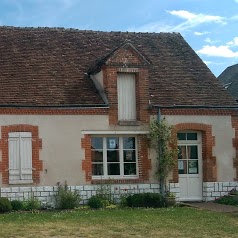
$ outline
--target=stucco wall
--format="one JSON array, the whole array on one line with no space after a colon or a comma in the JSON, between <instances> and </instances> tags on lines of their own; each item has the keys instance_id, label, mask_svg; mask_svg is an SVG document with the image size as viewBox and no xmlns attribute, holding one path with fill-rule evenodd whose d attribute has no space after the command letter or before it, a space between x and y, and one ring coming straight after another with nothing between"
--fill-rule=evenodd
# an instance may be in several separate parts
<instances>
[{"instance_id":1,"label":"stucco wall","mask_svg":"<svg viewBox=\"0 0 238 238\"><path fill-rule=\"evenodd\" d=\"M43 162L43 171L41 172L40 185L45 186L55 185L58 182L63 183L66 179L69 185L78 185L85 184L85 173L82 169L82 162L85 158L84 149L81 148L81 139L85 136L81 133L86 130L95 131L99 130L104 131L118 131L116 130L127 131L144 130L149 128L137 126L109 126L108 117L107 115L36 115L0 115L0 126L4 126L18 124L30 124L28 125L38 126L39 130L39 138L42 139L42 150L40 150L40 158Z\"/></svg>"},{"instance_id":2,"label":"stucco wall","mask_svg":"<svg viewBox=\"0 0 238 238\"><path fill-rule=\"evenodd\" d=\"M171 125L175 125L179 123L201 123L205 124L212 125L212 135L215 136L215 145L213 148L213 156L216 156L217 162L217 177L218 181L234 181L235 173L233 165L233 159L235 156L235 151L233 147L232 138L234 138L235 133L231 123L231 116L183 116L179 115L177 116L165 116L167 122Z\"/></svg>"},{"instance_id":3,"label":"stucco wall","mask_svg":"<svg viewBox=\"0 0 238 238\"><path fill-rule=\"evenodd\" d=\"M0 125L28 124L40 127L39 128L39 136L42 140L42 150L40 150L40 159L43 160L43 170L41 173L41 181L40 185L55 185L58 181L63 183L66 179L70 185L74 185L83 184L85 180L84 172L82 172L82 159L84 159L84 150L81 149L81 139L83 136L81 131L86 129L95 130L99 128L104 130L108 129L108 116L65 115L54 115L50 116L46 115L0 115Z\"/></svg>"}]
</instances>

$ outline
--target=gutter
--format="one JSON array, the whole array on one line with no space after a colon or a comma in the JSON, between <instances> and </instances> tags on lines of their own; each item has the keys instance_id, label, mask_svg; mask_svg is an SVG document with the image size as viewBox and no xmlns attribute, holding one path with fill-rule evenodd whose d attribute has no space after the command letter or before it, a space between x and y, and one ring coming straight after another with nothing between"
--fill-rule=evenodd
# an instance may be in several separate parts
<instances>
[{"instance_id":1,"label":"gutter","mask_svg":"<svg viewBox=\"0 0 238 238\"><path fill-rule=\"evenodd\" d=\"M15 108L22 109L26 108L27 109L31 108L36 109L79 109L96 108L109 108L109 105L107 104L79 104L75 105L0 105L0 108Z\"/></svg>"},{"instance_id":2,"label":"gutter","mask_svg":"<svg viewBox=\"0 0 238 238\"><path fill-rule=\"evenodd\" d=\"M190 109L190 108L193 109L238 109L238 105L236 106L214 106L198 105L172 105L168 106L156 105L152 105L152 109L154 106L154 108L167 109L171 109L169 108L176 109L187 109L185 108Z\"/></svg>"}]
</instances>

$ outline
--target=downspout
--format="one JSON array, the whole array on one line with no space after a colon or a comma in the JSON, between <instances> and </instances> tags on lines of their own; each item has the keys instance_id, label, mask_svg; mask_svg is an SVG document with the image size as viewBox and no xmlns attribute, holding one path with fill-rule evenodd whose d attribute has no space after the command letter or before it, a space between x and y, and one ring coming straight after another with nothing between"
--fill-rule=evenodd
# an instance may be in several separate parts
<instances>
[{"instance_id":1,"label":"downspout","mask_svg":"<svg viewBox=\"0 0 238 238\"><path fill-rule=\"evenodd\" d=\"M165 191L164 186L165 188L164 184L165 185L164 177L159 174L160 192L163 196L165 195ZM163 153L162 149L162 145L161 141L162 140L158 141L159 145L159 157L158 161L159 165L157 166L160 166L161 162L161 158ZM159 106L158 108L157 120L160 124L161 120L161 110Z\"/></svg>"}]
</instances>

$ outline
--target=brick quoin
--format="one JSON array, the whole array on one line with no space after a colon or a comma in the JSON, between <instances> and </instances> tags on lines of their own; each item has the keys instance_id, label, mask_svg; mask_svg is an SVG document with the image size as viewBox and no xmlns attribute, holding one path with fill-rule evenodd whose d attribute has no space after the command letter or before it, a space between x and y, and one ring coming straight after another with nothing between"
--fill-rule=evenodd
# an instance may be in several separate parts
<instances>
[{"instance_id":1,"label":"brick quoin","mask_svg":"<svg viewBox=\"0 0 238 238\"><path fill-rule=\"evenodd\" d=\"M215 138L212 134L212 127L211 125L196 123L179 123L181 124L174 125L172 133L174 139L175 137L176 139L178 131L190 130L201 131L202 133L202 151L203 173L203 182L213 182L217 181L217 171L216 158L212 153L212 147L215 146ZM171 182L173 182L177 183L178 181L178 161L176 157L176 164L173 170L173 178Z\"/></svg>"},{"instance_id":2,"label":"brick quoin","mask_svg":"<svg viewBox=\"0 0 238 238\"><path fill-rule=\"evenodd\" d=\"M234 181L238 181L238 116L232 116L231 120L232 124L232 128L234 129L235 133L235 137L233 139L233 146L235 149L235 157L233 162L233 166L234 166L236 172L235 176Z\"/></svg>"},{"instance_id":3,"label":"brick quoin","mask_svg":"<svg viewBox=\"0 0 238 238\"><path fill-rule=\"evenodd\" d=\"M34 126L25 124L21 124L17 125L1 126L1 133L0 148L2 152L2 161L0 161L0 171L2 174L2 184L6 184L5 185L9 184L9 170L8 172L9 165L8 138L8 134L11 132L31 132L32 134L32 165L33 169L32 174L33 183L35 184L39 184L40 182L40 173L43 169L43 164L39 157L39 152L41 148L42 150L42 141L39 137L39 133L38 126Z\"/></svg>"},{"instance_id":4,"label":"brick quoin","mask_svg":"<svg viewBox=\"0 0 238 238\"><path fill-rule=\"evenodd\" d=\"M145 135L139 135L137 136L138 148L138 158L139 178L137 179L110 179L110 182L117 183L117 184L147 182L149 181L149 172L151 168L151 161L148 157L148 141ZM98 180L92 180L92 170L91 149L91 139L90 135L84 135L84 138L81 139L81 148L85 150L85 158L82 162L82 169L85 173L85 178L86 182L90 182L93 184L102 183L108 183L109 181L108 179Z\"/></svg>"}]
</instances>

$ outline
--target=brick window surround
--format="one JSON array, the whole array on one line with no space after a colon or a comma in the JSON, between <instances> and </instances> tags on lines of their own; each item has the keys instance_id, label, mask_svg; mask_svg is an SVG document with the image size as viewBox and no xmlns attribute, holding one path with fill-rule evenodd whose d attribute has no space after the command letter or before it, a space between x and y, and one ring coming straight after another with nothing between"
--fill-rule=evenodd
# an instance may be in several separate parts
<instances>
[{"instance_id":1,"label":"brick window surround","mask_svg":"<svg viewBox=\"0 0 238 238\"><path fill-rule=\"evenodd\" d=\"M92 180L92 175L91 148L91 136L89 135L84 135L84 138L81 139L81 146L85 151L85 158L82 162L82 170L85 171L85 178L86 182L97 183L105 182L105 183L109 182L118 183L122 184L125 183L137 183L148 182L149 178L149 172L151 168L151 161L148 157L148 141L146 136L144 135L137 135L138 151L138 162L139 174L139 178L135 179L129 179L131 178L125 179L110 179L110 181L108 179L98 180Z\"/></svg>"},{"instance_id":2,"label":"brick window surround","mask_svg":"<svg viewBox=\"0 0 238 238\"><path fill-rule=\"evenodd\" d=\"M212 153L212 149L214 145L215 147L215 138L212 134L212 127L211 125L196 123L179 123L181 124L174 125L172 133L174 138L176 138L179 131L184 131L189 130L198 131L202 132L202 158L203 178L203 182L213 182L217 181L217 173L216 158ZM176 157L176 164L173 170L173 175L172 182L173 182L177 183L179 179L178 178L178 161Z\"/></svg>"},{"instance_id":3,"label":"brick window surround","mask_svg":"<svg viewBox=\"0 0 238 238\"><path fill-rule=\"evenodd\" d=\"M43 164L39 157L39 152L41 148L42 150L42 141L39 137L39 133L38 126L35 126L23 124L22 124L17 125L1 126L1 133L0 148L2 152L2 161L0 161L0 171L2 174L2 184L6 184L5 185L9 184L9 174L8 170L9 166L8 145L8 134L11 132L31 132L32 134L32 165L33 169L32 174L33 183L35 184L39 184L40 180L40 173L43 169Z\"/></svg>"}]
</instances>

